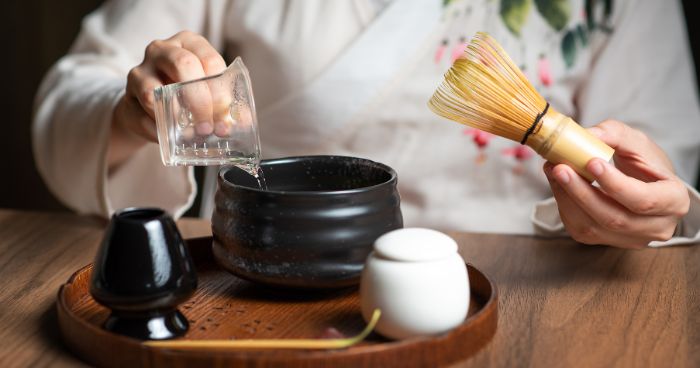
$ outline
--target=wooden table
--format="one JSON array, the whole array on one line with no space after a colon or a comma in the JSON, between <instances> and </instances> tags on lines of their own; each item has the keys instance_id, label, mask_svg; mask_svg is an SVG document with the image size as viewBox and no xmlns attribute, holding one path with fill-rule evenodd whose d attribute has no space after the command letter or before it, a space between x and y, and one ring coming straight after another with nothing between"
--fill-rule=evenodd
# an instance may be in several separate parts
<instances>
[{"instance_id":1,"label":"wooden table","mask_svg":"<svg viewBox=\"0 0 700 368\"><path fill-rule=\"evenodd\" d=\"M458 365L483 367L552 366L700 367L700 245L638 251L628 251L604 247L584 246L565 239L540 239L532 237L458 233L454 235L465 258L485 272L494 280L500 292L499 328L492 342L473 358ZM104 222L74 215L0 210L0 362L0 366L76 366L82 363L62 346L58 329L54 302L58 288L76 270L91 261L101 238ZM189 219L180 221L179 226L185 238L210 235L209 222Z\"/></svg>"}]
</instances>

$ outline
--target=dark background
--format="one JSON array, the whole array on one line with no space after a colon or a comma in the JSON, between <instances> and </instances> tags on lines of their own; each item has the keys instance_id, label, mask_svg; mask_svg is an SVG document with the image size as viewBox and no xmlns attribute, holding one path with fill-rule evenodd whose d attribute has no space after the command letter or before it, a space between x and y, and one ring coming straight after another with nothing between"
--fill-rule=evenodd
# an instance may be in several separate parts
<instances>
[{"instance_id":1,"label":"dark background","mask_svg":"<svg viewBox=\"0 0 700 368\"><path fill-rule=\"evenodd\" d=\"M67 51L78 31L82 17L92 10L98 7L102 0L74 0L66 1L46 0L0 1L0 26L2 30L4 49L2 60L4 74L2 88L1 109L2 119L0 123L3 133L0 138L0 208L38 209L45 210L66 210L63 206L48 192L35 168L31 150L30 131L32 104L34 95L43 75L54 62ZM696 18L687 23L696 66L700 61L700 31ZM682 0L687 15L692 13L688 12L690 0Z\"/></svg>"}]
</instances>

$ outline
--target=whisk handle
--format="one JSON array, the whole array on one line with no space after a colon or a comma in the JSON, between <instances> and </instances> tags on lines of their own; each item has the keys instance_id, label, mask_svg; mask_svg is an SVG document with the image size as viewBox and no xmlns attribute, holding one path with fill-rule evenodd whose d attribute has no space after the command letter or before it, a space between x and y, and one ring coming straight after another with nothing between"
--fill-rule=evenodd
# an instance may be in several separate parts
<instances>
[{"instance_id":1,"label":"whisk handle","mask_svg":"<svg viewBox=\"0 0 700 368\"><path fill-rule=\"evenodd\" d=\"M594 158L599 158L609 162L614 154L614 150L598 138L590 133L572 119L550 108L542 120L542 124L528 141L528 145L544 158L555 164L563 163L568 165L583 177L592 182L594 179L586 169L587 163Z\"/></svg>"}]
</instances>

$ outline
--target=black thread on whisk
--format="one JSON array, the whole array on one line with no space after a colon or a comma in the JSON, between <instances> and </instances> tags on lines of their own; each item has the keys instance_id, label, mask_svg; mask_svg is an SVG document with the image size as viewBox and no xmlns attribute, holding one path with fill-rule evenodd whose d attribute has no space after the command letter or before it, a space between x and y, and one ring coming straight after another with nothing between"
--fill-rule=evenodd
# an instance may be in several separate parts
<instances>
[{"instance_id":1,"label":"black thread on whisk","mask_svg":"<svg viewBox=\"0 0 700 368\"><path fill-rule=\"evenodd\" d=\"M525 144L528 138L534 131L537 126L541 120L547 112L549 107L550 106L548 102L547 102L545 107L543 111L537 115L533 123L528 129L525 133L523 138L520 143Z\"/></svg>"}]
</instances>

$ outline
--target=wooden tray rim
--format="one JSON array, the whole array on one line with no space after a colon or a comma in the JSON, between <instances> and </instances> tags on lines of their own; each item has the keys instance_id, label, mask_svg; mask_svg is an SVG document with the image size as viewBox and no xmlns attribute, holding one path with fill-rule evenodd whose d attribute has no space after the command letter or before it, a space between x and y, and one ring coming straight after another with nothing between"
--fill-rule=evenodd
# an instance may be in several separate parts
<instances>
[{"instance_id":1,"label":"wooden tray rim","mask_svg":"<svg viewBox=\"0 0 700 368\"><path fill-rule=\"evenodd\" d=\"M381 351L401 348L410 345L419 345L430 341L442 343L461 331L467 329L472 325L477 324L492 313L495 320L493 324L497 325L498 292L496 286L488 276L470 263L465 264L481 275L487 282L491 290L490 295L477 312L467 318L459 327L440 335L426 336L402 340L387 341L379 344L357 345L346 349L330 350L300 350L290 351L287 359L296 359L309 360L319 357L328 357L332 355L336 358L348 357L358 355L372 354ZM108 333L110 338L127 345L133 345L133 348L157 354L166 354L170 356L196 356L203 358L212 356L233 358L250 359L260 358L264 350L258 350L254 349L229 351L223 350L210 351L182 350L145 346L139 340L106 332L102 329L80 317L68 306L65 294L68 287L75 283L76 279L90 272L94 264L90 263L75 271L59 289L57 295L57 303L59 327L63 336L63 318L70 318L72 323L76 323L91 333L96 335ZM213 238L211 237L185 239L187 243L200 241Z\"/></svg>"}]
</instances>

